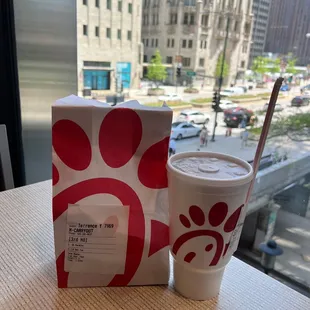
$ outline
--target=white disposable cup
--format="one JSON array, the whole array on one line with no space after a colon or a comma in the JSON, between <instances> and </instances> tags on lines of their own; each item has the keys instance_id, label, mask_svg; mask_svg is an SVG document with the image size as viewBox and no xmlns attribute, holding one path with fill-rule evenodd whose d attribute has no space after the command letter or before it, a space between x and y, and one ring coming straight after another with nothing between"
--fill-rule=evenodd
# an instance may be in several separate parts
<instances>
[{"instance_id":1,"label":"white disposable cup","mask_svg":"<svg viewBox=\"0 0 310 310\"><path fill-rule=\"evenodd\" d=\"M245 202L248 190L253 177L253 170L250 164L243 160L226 154L207 152L186 152L177 154L169 158L167 165L168 175L169 207L170 247L173 258L174 272L174 284L177 291L187 298L198 300L205 300L216 296L219 292L224 270L237 246L246 213ZM247 174L229 179L221 179L200 177L183 172L172 165L175 160L189 157L207 157L221 159L240 165L248 170Z\"/></svg>"}]
</instances>

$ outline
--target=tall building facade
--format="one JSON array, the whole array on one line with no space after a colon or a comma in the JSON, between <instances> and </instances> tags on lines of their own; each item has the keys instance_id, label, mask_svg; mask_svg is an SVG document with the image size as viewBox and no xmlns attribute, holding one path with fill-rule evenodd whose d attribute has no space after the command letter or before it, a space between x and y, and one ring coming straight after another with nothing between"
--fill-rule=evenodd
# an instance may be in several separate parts
<instances>
[{"instance_id":1,"label":"tall building facade","mask_svg":"<svg viewBox=\"0 0 310 310\"><path fill-rule=\"evenodd\" d=\"M248 62L252 29L252 1L232 0L227 1L223 0L206 0L202 1L190 0L143 0L142 19L142 41L144 45L144 64L149 63L156 49L160 50L163 60L167 67L168 74L174 82L175 78L176 65L179 60L176 56L181 56L182 62L182 74L186 71L192 71L196 72L196 79L204 80L204 84L214 85L214 75L217 62L224 49L224 44L226 33L226 26L229 21L228 41L226 51L226 60L229 66L229 76L226 82L231 83L246 70Z\"/></svg>"},{"instance_id":2,"label":"tall building facade","mask_svg":"<svg viewBox=\"0 0 310 310\"><path fill-rule=\"evenodd\" d=\"M263 54L266 40L268 25L271 0L253 0L252 13L254 18L252 34L252 41L250 53L249 66L251 66L254 58Z\"/></svg>"},{"instance_id":3,"label":"tall building facade","mask_svg":"<svg viewBox=\"0 0 310 310\"><path fill-rule=\"evenodd\" d=\"M297 64L302 65L306 65L310 63L310 39L305 36L310 32L310 0L272 0L271 4L268 31L265 47L265 52L271 52L286 55L291 52L297 59Z\"/></svg>"},{"instance_id":4,"label":"tall building facade","mask_svg":"<svg viewBox=\"0 0 310 310\"><path fill-rule=\"evenodd\" d=\"M77 0L77 27L78 91L80 96L84 89L91 89L93 95L99 95L120 89L137 88L140 82L140 78L142 74L142 61L143 51L141 41L141 2L138 0Z\"/></svg>"}]
</instances>

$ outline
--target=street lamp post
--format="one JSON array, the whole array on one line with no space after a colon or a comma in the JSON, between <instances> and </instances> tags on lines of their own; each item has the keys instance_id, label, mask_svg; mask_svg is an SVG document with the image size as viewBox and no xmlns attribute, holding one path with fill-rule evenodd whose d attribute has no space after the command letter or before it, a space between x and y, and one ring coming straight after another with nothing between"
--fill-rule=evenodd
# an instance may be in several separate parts
<instances>
[{"instance_id":1,"label":"street lamp post","mask_svg":"<svg viewBox=\"0 0 310 310\"><path fill-rule=\"evenodd\" d=\"M221 66L221 70L219 80L219 85L218 89L219 99L220 101L220 94L223 82L223 76L224 72L225 60L227 45L229 33L230 23L230 15L228 15L226 28L226 32L225 36L223 53ZM215 140L215 132L217 125L217 116L218 112L216 109L215 114L215 118L212 136L211 141L214 142Z\"/></svg>"}]
</instances>

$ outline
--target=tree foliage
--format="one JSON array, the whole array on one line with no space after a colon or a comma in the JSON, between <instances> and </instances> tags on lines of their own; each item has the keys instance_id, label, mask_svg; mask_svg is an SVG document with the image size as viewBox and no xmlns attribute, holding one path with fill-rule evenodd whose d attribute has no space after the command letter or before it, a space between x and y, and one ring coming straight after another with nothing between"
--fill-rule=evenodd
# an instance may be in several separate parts
<instances>
[{"instance_id":1,"label":"tree foliage","mask_svg":"<svg viewBox=\"0 0 310 310\"><path fill-rule=\"evenodd\" d=\"M310 113L297 113L292 115L286 116L280 114L276 117L276 121L271 124L268 136L268 140L269 139L280 136L285 136L285 135L289 138L294 141L310 141ZM261 133L263 127L257 127L249 130L253 135L258 137Z\"/></svg>"},{"instance_id":2,"label":"tree foliage","mask_svg":"<svg viewBox=\"0 0 310 310\"><path fill-rule=\"evenodd\" d=\"M297 58L293 57L294 56L290 53L288 56L287 66L286 68L286 72L291 74L295 74L297 73L297 69L296 71L295 67L296 64Z\"/></svg>"},{"instance_id":3,"label":"tree foliage","mask_svg":"<svg viewBox=\"0 0 310 310\"><path fill-rule=\"evenodd\" d=\"M148 67L148 69L147 78L155 83L158 89L159 83L166 79L167 75L166 69L163 65L162 62L162 58L160 54L159 50L156 50L154 56L151 60L150 64Z\"/></svg>"},{"instance_id":4,"label":"tree foliage","mask_svg":"<svg viewBox=\"0 0 310 310\"><path fill-rule=\"evenodd\" d=\"M215 76L216 78L220 78L221 74L221 71L223 59L223 53L221 53L218 58L216 67L215 72ZM229 73L229 66L225 59L224 64L223 77L227 77Z\"/></svg>"},{"instance_id":5,"label":"tree foliage","mask_svg":"<svg viewBox=\"0 0 310 310\"><path fill-rule=\"evenodd\" d=\"M268 64L268 58L266 58L261 56L257 56L253 61L253 63L251 69L254 72L262 75L265 74L269 71L267 66Z\"/></svg>"}]
</instances>

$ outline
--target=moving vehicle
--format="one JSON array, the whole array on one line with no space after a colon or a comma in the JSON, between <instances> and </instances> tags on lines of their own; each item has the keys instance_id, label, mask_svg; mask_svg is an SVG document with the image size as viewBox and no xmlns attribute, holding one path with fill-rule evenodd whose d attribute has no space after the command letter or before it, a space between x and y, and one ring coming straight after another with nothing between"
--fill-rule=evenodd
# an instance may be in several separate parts
<instances>
[{"instance_id":1,"label":"moving vehicle","mask_svg":"<svg viewBox=\"0 0 310 310\"><path fill-rule=\"evenodd\" d=\"M289 91L290 89L289 85L287 84L285 84L280 87L280 91Z\"/></svg>"},{"instance_id":2,"label":"moving vehicle","mask_svg":"<svg viewBox=\"0 0 310 310\"><path fill-rule=\"evenodd\" d=\"M229 97L235 95L240 95L245 93L244 89L240 87L229 87L231 88L224 89L224 90L220 92L220 95L224 97Z\"/></svg>"},{"instance_id":3,"label":"moving vehicle","mask_svg":"<svg viewBox=\"0 0 310 310\"><path fill-rule=\"evenodd\" d=\"M177 119L178 122L189 122L195 124L202 124L206 123L210 120L210 116L209 115L196 110L182 110Z\"/></svg>"},{"instance_id":4,"label":"moving vehicle","mask_svg":"<svg viewBox=\"0 0 310 310\"><path fill-rule=\"evenodd\" d=\"M160 101L167 101L165 102L174 101L182 101L182 97L180 95L176 94L166 94L168 95L159 96L158 99Z\"/></svg>"},{"instance_id":5,"label":"moving vehicle","mask_svg":"<svg viewBox=\"0 0 310 310\"><path fill-rule=\"evenodd\" d=\"M238 107L237 108L226 110L224 112L224 121L228 127L238 127L242 121L245 115L247 122L247 126L250 122L250 119L252 115L254 115L253 111L244 108Z\"/></svg>"},{"instance_id":6,"label":"moving vehicle","mask_svg":"<svg viewBox=\"0 0 310 310\"><path fill-rule=\"evenodd\" d=\"M173 124L172 122L171 136L169 137L176 139L176 140L180 140L183 138L197 136L199 136L201 129L201 128L197 126L187 122L174 122Z\"/></svg>"},{"instance_id":7,"label":"moving vehicle","mask_svg":"<svg viewBox=\"0 0 310 310\"><path fill-rule=\"evenodd\" d=\"M221 100L219 106L222 111L229 109L236 108L238 107L238 104L231 102L233 101L227 100Z\"/></svg>"},{"instance_id":8,"label":"moving vehicle","mask_svg":"<svg viewBox=\"0 0 310 310\"><path fill-rule=\"evenodd\" d=\"M309 105L310 101L310 96L297 96L293 98L291 102L291 106L297 106L295 107L305 106Z\"/></svg>"},{"instance_id":9,"label":"moving vehicle","mask_svg":"<svg viewBox=\"0 0 310 310\"><path fill-rule=\"evenodd\" d=\"M283 106L277 103L276 102L275 109L274 111L279 112L283 110L284 109ZM263 108L263 111L266 112L268 108L268 105L270 104L266 103Z\"/></svg>"}]
</instances>

